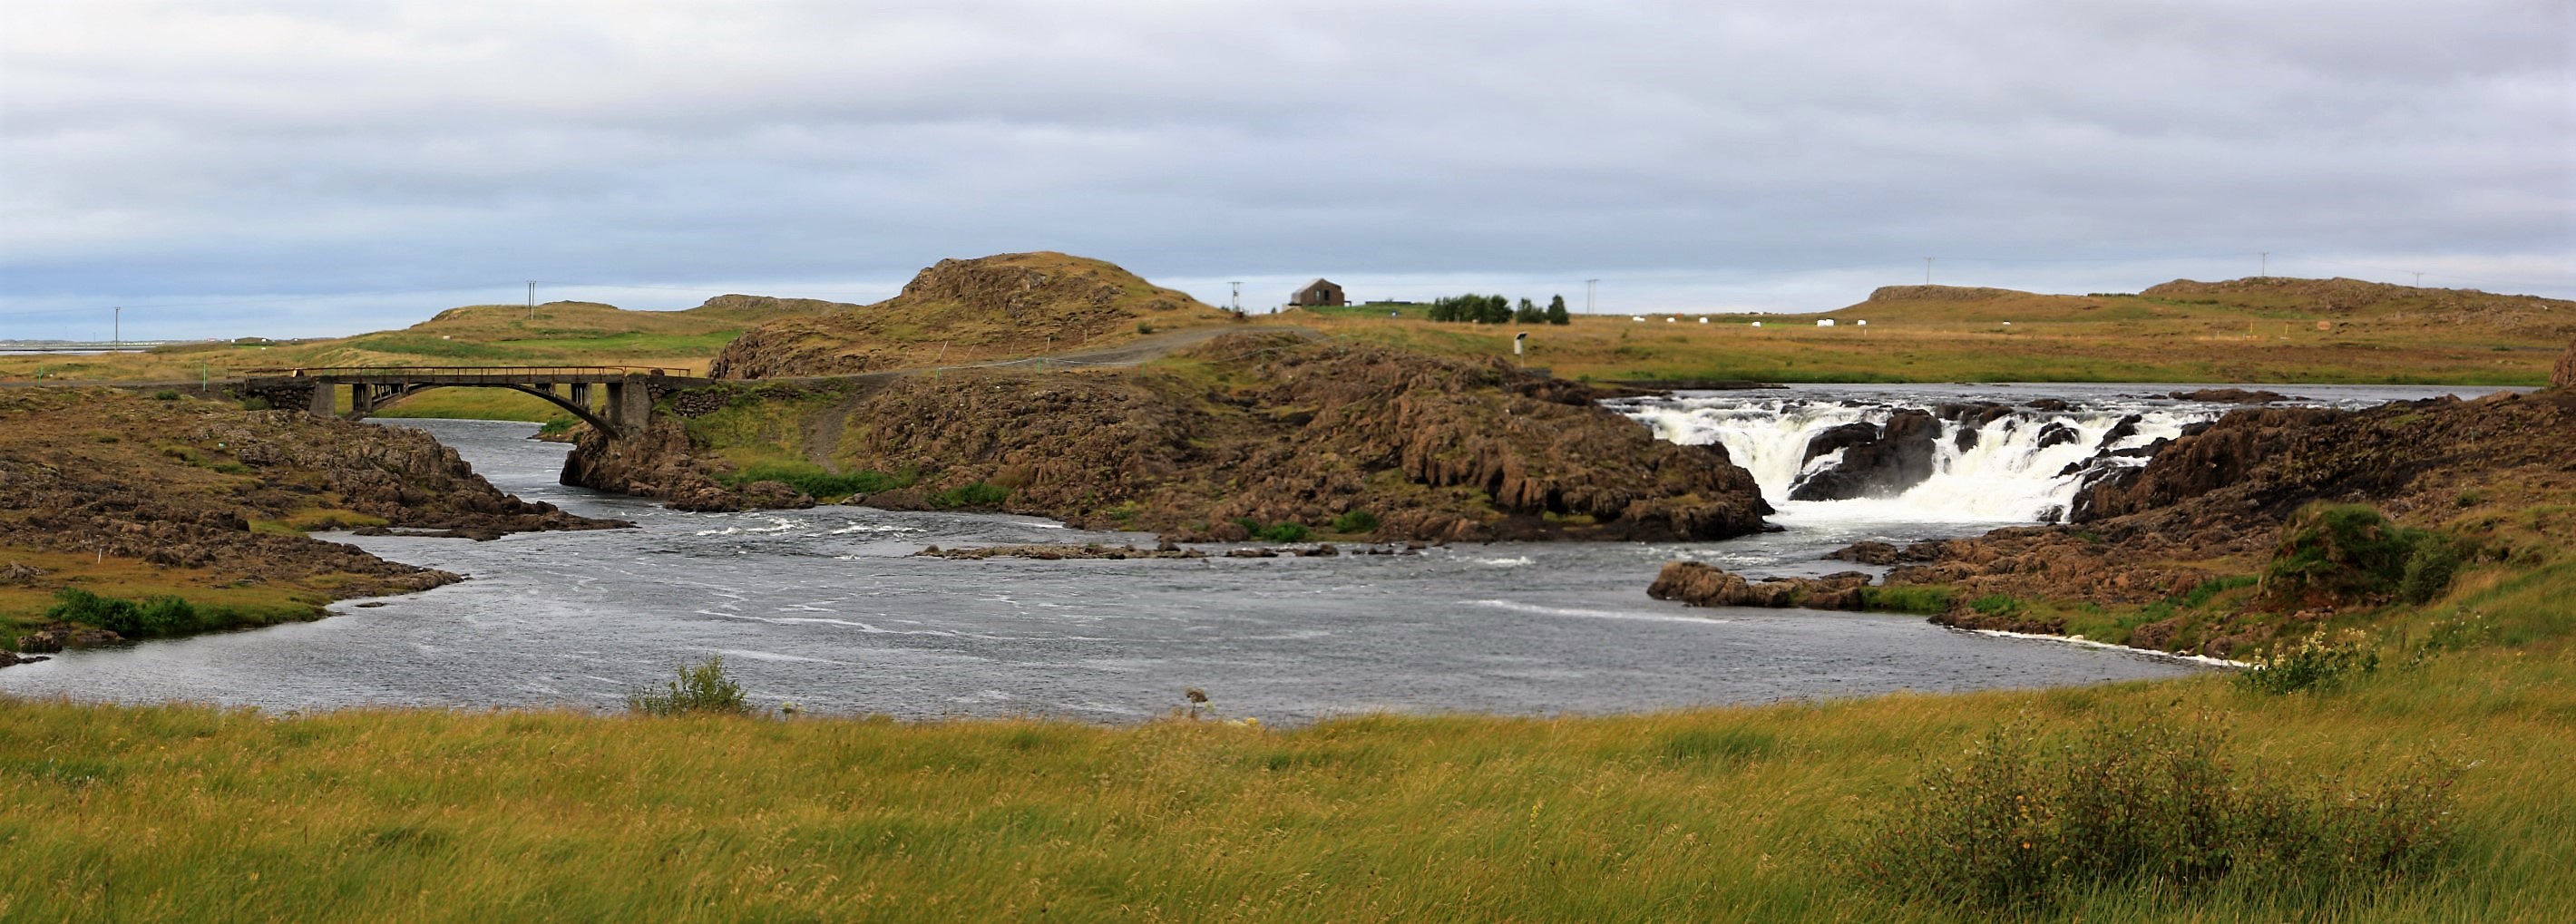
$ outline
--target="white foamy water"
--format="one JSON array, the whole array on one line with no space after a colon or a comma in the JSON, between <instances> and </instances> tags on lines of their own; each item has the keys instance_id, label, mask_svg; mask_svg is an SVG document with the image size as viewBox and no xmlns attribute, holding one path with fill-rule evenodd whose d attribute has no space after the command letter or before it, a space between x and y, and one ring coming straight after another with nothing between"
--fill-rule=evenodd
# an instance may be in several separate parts
<instances>
[{"instance_id":1,"label":"white foamy water","mask_svg":"<svg viewBox=\"0 0 2576 924\"><path fill-rule=\"evenodd\" d=\"M2181 436L2190 424L2214 420L2241 405L2176 400L2157 392L2108 390L2083 386L2030 386L2030 398L2049 397L2065 403L2062 409L2041 410L2008 391L1981 391L1974 398L2010 405L2010 413L1979 426L1972 420L1942 420L1931 477L1892 496L1826 501L1792 501L1789 494L1800 484L1842 462L1843 449L1805 458L1811 441L1828 430L1857 422L1880 426L1904 410L1928 410L1969 399L1955 391L1910 387L1834 385L1730 392L1695 392L1610 402L1613 408L1652 427L1660 438L1687 445L1718 444L1754 476L1766 499L1780 512L1771 519L1788 527L1894 523L2000 524L2049 521L2068 507L2085 479L2078 470L2090 462L2108 466L2142 466L2148 458L2103 455ZM2284 386L2282 390L2311 395L2290 403L2311 406L2363 406L2387 399L2375 390ZM2073 430L2074 438L2040 445L2053 424ZM2138 417L2130 434L2106 442L2105 438L2123 419ZM1960 430L1977 429L1974 446L1959 449Z\"/></svg>"}]
</instances>

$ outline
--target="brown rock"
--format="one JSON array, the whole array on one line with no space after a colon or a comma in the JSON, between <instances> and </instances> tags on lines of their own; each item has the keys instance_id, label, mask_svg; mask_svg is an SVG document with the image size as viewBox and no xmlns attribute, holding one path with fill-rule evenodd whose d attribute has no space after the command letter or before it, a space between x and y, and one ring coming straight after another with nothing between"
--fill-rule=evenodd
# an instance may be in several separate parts
<instances>
[{"instance_id":1,"label":"brown rock","mask_svg":"<svg viewBox=\"0 0 2576 924\"><path fill-rule=\"evenodd\" d=\"M1772 578L1756 582L1700 562L1678 561L1665 564L1648 591L1654 599L1677 600L1694 606L1717 607L1733 606L1771 608L1802 607L1815 609L1862 610L1861 588L1868 586L1870 577L1854 571L1817 578L1800 577Z\"/></svg>"}]
</instances>

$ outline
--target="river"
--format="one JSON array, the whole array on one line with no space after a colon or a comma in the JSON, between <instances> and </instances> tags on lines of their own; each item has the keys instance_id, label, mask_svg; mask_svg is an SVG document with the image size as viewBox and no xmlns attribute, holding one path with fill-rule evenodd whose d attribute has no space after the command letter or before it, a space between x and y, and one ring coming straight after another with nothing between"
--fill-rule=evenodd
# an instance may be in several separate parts
<instances>
[{"instance_id":1,"label":"river","mask_svg":"<svg viewBox=\"0 0 2576 924\"><path fill-rule=\"evenodd\" d=\"M1034 518L829 507L734 514L691 514L555 483L566 447L527 439L535 425L484 421L386 421L431 431L503 490L585 515L636 520L638 530L524 534L483 543L449 539L331 536L391 559L467 574L469 581L364 607L343 601L322 621L80 652L0 672L0 692L140 702L182 700L301 710L380 706L617 708L682 664L719 654L758 704L912 718L1031 715L1115 722L1165 715L1201 687L1219 714L1291 723L1377 710L1555 715L1929 691L2078 684L2183 675L2206 667L2150 654L1941 629L1918 617L1782 610L1692 609L1644 595L1661 563L1683 557L1762 574L1822 574L1851 568L1818 556L1860 538L1903 542L2034 520L2071 487L2055 471L2090 452L2013 442L2053 418L2098 437L2120 418L2141 415L2141 442L2226 408L2159 398L2157 386L2044 386L1829 386L1621 401L1612 405L1682 442L1726 442L1780 504L1786 531L1720 542L1456 545L1407 556L1117 561L953 560L910 557L924 546L1091 541L1152 544L1152 536L1083 533ZM2063 413L2025 412L1968 451L1945 448L1941 476L1899 499L1805 502L1780 499L1802 467L1778 457L1816 428L1970 396L2020 402L2045 395L2070 401ZM2287 391L2341 406L2431 395L2439 389L2285 387Z\"/></svg>"}]
</instances>

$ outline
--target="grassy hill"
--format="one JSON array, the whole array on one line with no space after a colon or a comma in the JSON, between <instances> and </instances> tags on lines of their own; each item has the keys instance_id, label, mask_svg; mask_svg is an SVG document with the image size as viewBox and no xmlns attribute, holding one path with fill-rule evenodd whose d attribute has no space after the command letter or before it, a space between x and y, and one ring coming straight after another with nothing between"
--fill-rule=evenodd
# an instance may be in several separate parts
<instances>
[{"instance_id":1,"label":"grassy hill","mask_svg":"<svg viewBox=\"0 0 2576 924\"><path fill-rule=\"evenodd\" d=\"M1052 252L1033 252L944 261L921 271L896 297L868 306L843 306L826 313L785 316L760 326L726 347L709 369L717 377L764 378L843 374L1003 360L1060 352L1102 350L1158 333L1230 323L1236 316L1175 290L1158 287L1110 262Z\"/></svg>"},{"instance_id":2,"label":"grassy hill","mask_svg":"<svg viewBox=\"0 0 2576 924\"><path fill-rule=\"evenodd\" d=\"M0 380L33 379L40 370L48 380L190 382L229 377L250 369L346 366L613 365L702 373L717 351L748 328L776 318L846 309L853 306L813 300L726 294L681 311L635 311L593 302L549 302L536 305L481 305L452 308L411 327L339 338L289 342L253 341L180 344L135 354L0 357ZM380 412L378 416L547 420L562 413L537 398L494 389L441 389L427 392Z\"/></svg>"},{"instance_id":3,"label":"grassy hill","mask_svg":"<svg viewBox=\"0 0 2576 924\"><path fill-rule=\"evenodd\" d=\"M1280 316L1333 334L1448 354L1509 355L1513 333L1530 333L1526 362L1565 377L1604 380L1926 381L2119 381L2539 385L2547 383L2551 364L2576 330L2576 302L2469 291L2274 277L2214 283L2178 281L2127 294L2061 295L1947 286L1886 286L1858 304L1823 314L1733 314L1578 317L1566 327L1435 323L1414 315L1389 317L1383 308L1295 311Z\"/></svg>"}]
</instances>

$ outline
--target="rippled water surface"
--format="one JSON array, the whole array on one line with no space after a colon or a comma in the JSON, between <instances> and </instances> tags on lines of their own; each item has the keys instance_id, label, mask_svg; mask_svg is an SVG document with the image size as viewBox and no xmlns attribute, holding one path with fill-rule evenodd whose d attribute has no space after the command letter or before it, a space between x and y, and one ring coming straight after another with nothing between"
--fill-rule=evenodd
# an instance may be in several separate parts
<instances>
[{"instance_id":1,"label":"rippled water surface","mask_svg":"<svg viewBox=\"0 0 2576 924\"><path fill-rule=\"evenodd\" d=\"M1817 556L1863 537L1905 541L1992 526L1811 516L1788 532L1703 544L1512 544L1452 546L1413 556L1135 561L955 561L907 557L926 545L1082 541L1152 543L1149 536L1078 533L1038 519L839 508L736 514L689 514L555 484L565 446L525 440L533 424L420 421L503 489L587 515L637 520L639 530L515 535L496 541L337 537L389 558L459 572L472 580L363 609L343 602L322 622L81 652L0 672L0 692L138 701L199 700L289 709L381 705L616 707L679 663L721 653L758 702L909 717L1033 714L1115 721L1159 715L1179 704L1184 687L1204 687L1223 713L1290 722L1368 710L1587 713L1886 692L2068 684L2184 674L2200 667L2148 655L1945 630L1913 617L1794 611L1692 609L1644 596L1660 563L1683 556L1762 573L1824 573L1849 567Z\"/></svg>"}]
</instances>

